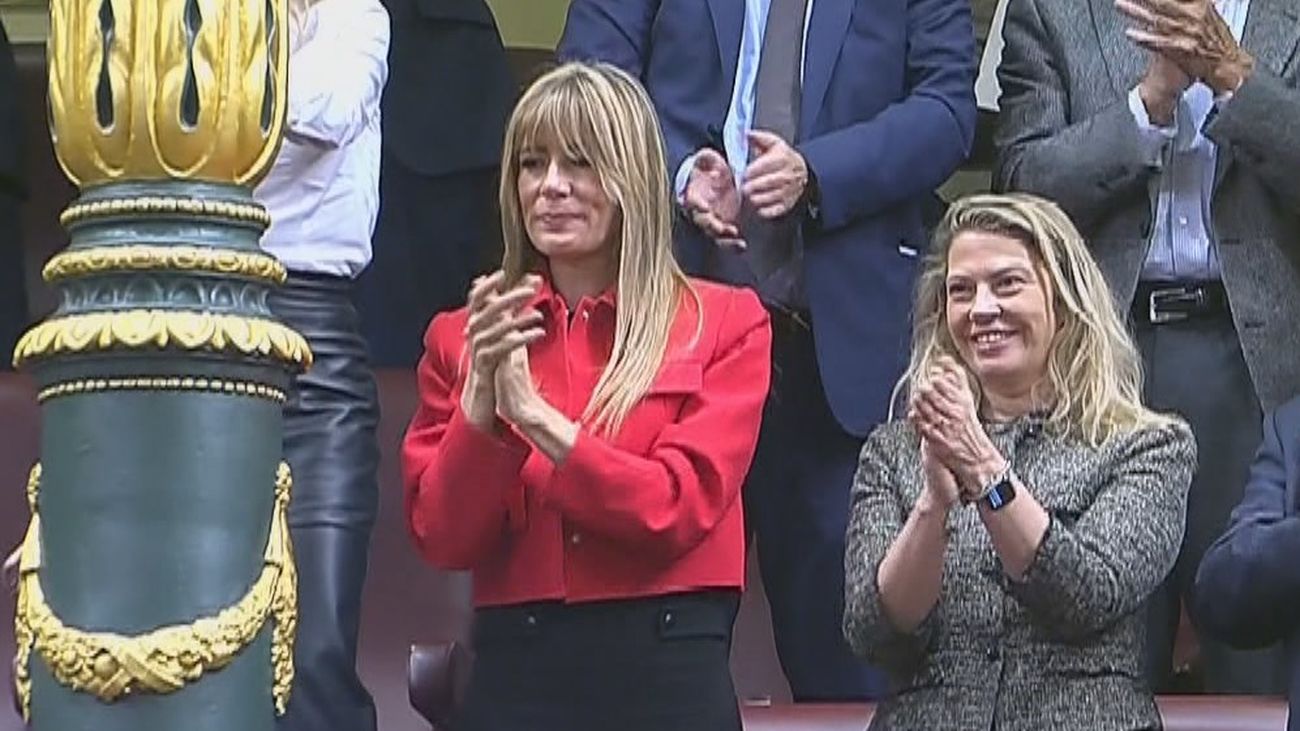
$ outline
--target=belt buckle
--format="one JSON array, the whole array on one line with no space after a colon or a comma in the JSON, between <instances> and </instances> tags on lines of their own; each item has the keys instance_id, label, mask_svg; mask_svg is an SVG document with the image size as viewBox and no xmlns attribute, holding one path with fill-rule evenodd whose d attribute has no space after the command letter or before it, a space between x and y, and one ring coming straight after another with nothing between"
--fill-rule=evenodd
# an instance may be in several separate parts
<instances>
[{"instance_id":1,"label":"belt buckle","mask_svg":"<svg viewBox=\"0 0 1300 731\"><path fill-rule=\"evenodd\" d=\"M1160 311L1160 305L1177 302L1187 302L1193 304L1201 304L1205 298L1202 290L1189 291L1185 286L1153 289L1148 295L1148 319L1151 324L1162 324L1186 320L1190 315L1186 312Z\"/></svg>"}]
</instances>

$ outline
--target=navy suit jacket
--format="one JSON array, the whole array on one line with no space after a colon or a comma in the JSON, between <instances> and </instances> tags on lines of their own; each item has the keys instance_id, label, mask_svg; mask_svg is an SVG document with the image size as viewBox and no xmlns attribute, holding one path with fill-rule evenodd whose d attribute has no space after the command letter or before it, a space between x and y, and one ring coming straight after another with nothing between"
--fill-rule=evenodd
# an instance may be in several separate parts
<instances>
[{"instance_id":1,"label":"navy suit jacket","mask_svg":"<svg viewBox=\"0 0 1300 731\"><path fill-rule=\"evenodd\" d=\"M821 375L831 409L845 430L863 437L887 415L889 393L906 360L917 257L927 246L921 211L928 195L964 161L972 142L976 113L974 94L975 54L969 0L815 0L807 35L798 147L816 178L821 204L804 226L805 277ZM595 59L615 64L640 78L654 101L665 135L671 176L687 156L704 147L722 148L721 133L733 91L744 13L743 0L573 0L558 52L561 59ZM691 226L677 241L679 259L688 271L707 276L716 272L710 258L724 255Z\"/></svg>"},{"instance_id":2,"label":"navy suit jacket","mask_svg":"<svg viewBox=\"0 0 1300 731\"><path fill-rule=\"evenodd\" d=\"M472 170L497 168L506 122L518 91L495 20L484 0L382 0L391 15L392 34L389 57L389 74L382 101L384 148L411 171L433 177Z\"/></svg>"},{"instance_id":3,"label":"navy suit jacket","mask_svg":"<svg viewBox=\"0 0 1300 731\"><path fill-rule=\"evenodd\" d=\"M1300 506L1296 505L1300 482L1300 396L1280 406L1263 421L1263 441L1253 463L1243 497L1231 516L1227 530L1204 555L1198 571L1191 614L1199 629L1238 647L1262 647L1278 641L1285 641L1290 674L1289 697L1291 712L1288 729L1300 731L1300 651L1300 541Z\"/></svg>"}]
</instances>

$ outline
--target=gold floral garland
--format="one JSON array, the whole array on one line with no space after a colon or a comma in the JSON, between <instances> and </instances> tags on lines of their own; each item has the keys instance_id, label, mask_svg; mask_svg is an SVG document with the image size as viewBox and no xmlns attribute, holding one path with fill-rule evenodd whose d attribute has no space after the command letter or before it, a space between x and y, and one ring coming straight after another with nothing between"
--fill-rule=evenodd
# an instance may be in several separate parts
<instances>
[{"instance_id":1,"label":"gold floral garland","mask_svg":"<svg viewBox=\"0 0 1300 731\"><path fill-rule=\"evenodd\" d=\"M200 618L188 624L165 626L137 636L86 631L66 626L47 604L40 584L41 552L37 499L42 465L33 466L26 489L32 516L20 554L20 581L15 623L17 650L16 684L24 719L30 721L31 695L30 657L33 650L38 651L56 680L73 691L88 692L108 703L137 692L172 693L199 679L203 673L222 669L255 639L269 617L275 621L272 632L273 697L277 715L285 712L294 676L293 651L297 620L297 578L287 517L292 481L289 465L280 463L275 483L275 506L261 575L241 600L213 616Z\"/></svg>"}]
</instances>

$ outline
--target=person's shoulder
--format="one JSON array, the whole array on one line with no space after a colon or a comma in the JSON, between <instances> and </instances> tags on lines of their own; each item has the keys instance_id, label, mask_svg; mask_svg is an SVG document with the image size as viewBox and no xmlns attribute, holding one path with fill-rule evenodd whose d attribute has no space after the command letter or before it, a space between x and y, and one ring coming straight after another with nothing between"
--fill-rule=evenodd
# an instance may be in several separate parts
<instances>
[{"instance_id":1,"label":"person's shoulder","mask_svg":"<svg viewBox=\"0 0 1300 731\"><path fill-rule=\"evenodd\" d=\"M1161 459L1183 463L1195 463L1197 446L1193 433L1189 425L1182 418L1172 414L1160 414L1159 418L1118 433L1109 440L1110 451L1122 458L1130 458L1142 455L1160 455Z\"/></svg>"},{"instance_id":2,"label":"person's shoulder","mask_svg":"<svg viewBox=\"0 0 1300 731\"><path fill-rule=\"evenodd\" d=\"M681 305L673 326L672 347L681 347L706 361L710 361L743 345L764 349L770 348L771 330L767 311L752 290L699 279L688 278Z\"/></svg>"},{"instance_id":3,"label":"person's shoulder","mask_svg":"<svg viewBox=\"0 0 1300 731\"><path fill-rule=\"evenodd\" d=\"M700 307L706 320L722 317L732 321L755 323L766 320L769 316L760 299L752 289L725 284L697 278L688 278L689 285L699 298Z\"/></svg>"},{"instance_id":4,"label":"person's shoulder","mask_svg":"<svg viewBox=\"0 0 1300 731\"><path fill-rule=\"evenodd\" d=\"M434 316L427 326L423 340L426 351L430 353L444 352L454 350L459 351L465 345L464 331L468 318L468 307L463 307L443 312Z\"/></svg>"}]
</instances>

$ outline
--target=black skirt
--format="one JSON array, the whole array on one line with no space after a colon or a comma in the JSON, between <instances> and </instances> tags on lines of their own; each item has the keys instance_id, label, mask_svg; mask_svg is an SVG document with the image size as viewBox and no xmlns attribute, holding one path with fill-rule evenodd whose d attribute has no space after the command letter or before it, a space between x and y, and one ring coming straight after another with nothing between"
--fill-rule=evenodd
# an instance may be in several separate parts
<instances>
[{"instance_id":1,"label":"black skirt","mask_svg":"<svg viewBox=\"0 0 1300 731\"><path fill-rule=\"evenodd\" d=\"M741 722L729 665L732 627L740 600L735 591L709 591L640 599L575 604L541 603L478 610L475 615L474 644L476 658L467 694L452 729L463 731L741 731Z\"/></svg>"}]
</instances>

